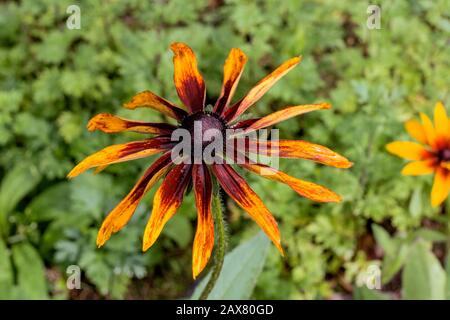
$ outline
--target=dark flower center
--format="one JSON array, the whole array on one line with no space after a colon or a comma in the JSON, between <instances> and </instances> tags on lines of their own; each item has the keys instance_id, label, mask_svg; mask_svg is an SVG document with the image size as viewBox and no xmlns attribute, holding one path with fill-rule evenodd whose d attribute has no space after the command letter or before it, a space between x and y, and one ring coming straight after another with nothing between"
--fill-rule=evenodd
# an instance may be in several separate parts
<instances>
[{"instance_id":1,"label":"dark flower center","mask_svg":"<svg viewBox=\"0 0 450 320\"><path fill-rule=\"evenodd\" d=\"M450 161L450 149L444 149L439 152L438 156L441 161Z\"/></svg>"},{"instance_id":2,"label":"dark flower center","mask_svg":"<svg viewBox=\"0 0 450 320\"><path fill-rule=\"evenodd\" d=\"M208 146L212 149L211 154L215 155L217 150L223 151L225 147L226 129L228 128L226 124L217 114L209 112L199 112L185 117L180 125L180 129L185 129L189 133L189 137L191 146L190 151L192 158L195 150L200 151L202 154ZM199 156L197 151L195 158Z\"/></svg>"}]
</instances>

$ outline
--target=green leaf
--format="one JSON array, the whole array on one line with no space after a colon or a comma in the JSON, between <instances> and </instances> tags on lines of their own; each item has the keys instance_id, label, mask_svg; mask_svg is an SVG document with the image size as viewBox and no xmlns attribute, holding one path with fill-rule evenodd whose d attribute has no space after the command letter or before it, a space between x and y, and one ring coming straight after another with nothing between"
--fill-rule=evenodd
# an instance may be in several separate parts
<instances>
[{"instance_id":1,"label":"green leaf","mask_svg":"<svg viewBox=\"0 0 450 320\"><path fill-rule=\"evenodd\" d=\"M409 206L409 211L412 217L419 217L422 212L422 188L420 184L419 186L415 188L410 201Z\"/></svg>"},{"instance_id":2,"label":"green leaf","mask_svg":"<svg viewBox=\"0 0 450 320\"><path fill-rule=\"evenodd\" d=\"M428 245L423 241L418 240L412 247L409 253L402 276L403 287L402 292L404 299L431 300L438 300L445 299L446 275L439 261L430 250Z\"/></svg>"},{"instance_id":3,"label":"green leaf","mask_svg":"<svg viewBox=\"0 0 450 320\"><path fill-rule=\"evenodd\" d=\"M261 231L251 239L235 248L233 251L226 255L222 271L215 285L208 298L217 300L228 299L249 299L252 293L258 277L261 272L265 262L270 242L264 233ZM209 273L200 283L195 290L192 299L198 299L209 278Z\"/></svg>"},{"instance_id":4,"label":"green leaf","mask_svg":"<svg viewBox=\"0 0 450 320\"><path fill-rule=\"evenodd\" d=\"M370 289L364 286L360 287L355 287L353 294L353 298L356 300L390 300L391 296L388 294L375 289Z\"/></svg>"},{"instance_id":5,"label":"green leaf","mask_svg":"<svg viewBox=\"0 0 450 320\"><path fill-rule=\"evenodd\" d=\"M8 248L4 242L0 237L0 299L6 299L10 298L10 292L13 286L13 275L10 258L10 254Z\"/></svg>"},{"instance_id":6,"label":"green leaf","mask_svg":"<svg viewBox=\"0 0 450 320\"><path fill-rule=\"evenodd\" d=\"M67 200L67 195L70 194L70 185L66 182L61 182L50 187L46 189L41 193L35 197L33 199L26 209L25 212L31 216L34 221L42 221L51 220L59 217L63 215L68 213L70 208L70 201Z\"/></svg>"},{"instance_id":7,"label":"green leaf","mask_svg":"<svg viewBox=\"0 0 450 320\"><path fill-rule=\"evenodd\" d=\"M396 248L395 242L392 240L389 234L385 229L378 225L374 224L372 226L373 233L376 241L382 248L386 254L389 254L394 252Z\"/></svg>"},{"instance_id":8,"label":"green leaf","mask_svg":"<svg viewBox=\"0 0 450 320\"><path fill-rule=\"evenodd\" d=\"M439 231L425 228L420 228L422 229L417 230L415 234L416 236L421 238L427 241L434 242L445 242L447 238L445 234Z\"/></svg>"},{"instance_id":9,"label":"green leaf","mask_svg":"<svg viewBox=\"0 0 450 320\"><path fill-rule=\"evenodd\" d=\"M16 206L20 200L28 194L39 183L41 176L35 167L27 163L19 162L12 170L8 172L1 182L0 191L0 233L7 234L8 225L7 220L8 216Z\"/></svg>"},{"instance_id":10,"label":"green leaf","mask_svg":"<svg viewBox=\"0 0 450 320\"><path fill-rule=\"evenodd\" d=\"M409 249L409 244L400 244L397 250L393 254L385 255L382 265L382 279L381 277L382 284L386 284L398 273L403 266L405 262L408 255Z\"/></svg>"},{"instance_id":11,"label":"green leaf","mask_svg":"<svg viewBox=\"0 0 450 320\"><path fill-rule=\"evenodd\" d=\"M20 290L20 298L25 299L47 299L48 297L44 265L39 254L33 246L28 243L20 243L12 246L12 256L17 273L17 283Z\"/></svg>"},{"instance_id":12,"label":"green leaf","mask_svg":"<svg viewBox=\"0 0 450 320\"><path fill-rule=\"evenodd\" d=\"M446 261L445 265L446 269L446 275L447 279L446 284L446 299L449 300L450 300L450 250L448 250L447 253Z\"/></svg>"}]
</instances>

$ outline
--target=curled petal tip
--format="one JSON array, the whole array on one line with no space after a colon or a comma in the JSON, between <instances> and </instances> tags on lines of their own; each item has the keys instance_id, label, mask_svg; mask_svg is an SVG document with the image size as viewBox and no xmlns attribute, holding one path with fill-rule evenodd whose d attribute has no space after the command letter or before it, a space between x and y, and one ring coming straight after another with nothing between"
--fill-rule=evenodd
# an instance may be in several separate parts
<instances>
[{"instance_id":1,"label":"curled petal tip","mask_svg":"<svg viewBox=\"0 0 450 320\"><path fill-rule=\"evenodd\" d=\"M327 102L323 103L322 104L322 108L325 109L331 109L332 107L333 106L329 103L325 103Z\"/></svg>"}]
</instances>

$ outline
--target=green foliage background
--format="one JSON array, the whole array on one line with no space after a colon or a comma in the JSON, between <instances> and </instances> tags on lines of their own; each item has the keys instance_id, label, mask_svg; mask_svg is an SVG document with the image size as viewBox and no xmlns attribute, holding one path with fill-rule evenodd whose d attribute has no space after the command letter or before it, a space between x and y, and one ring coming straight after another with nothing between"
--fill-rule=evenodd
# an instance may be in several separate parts
<instances>
[{"instance_id":1,"label":"green foliage background","mask_svg":"<svg viewBox=\"0 0 450 320\"><path fill-rule=\"evenodd\" d=\"M285 260L271 246L263 271L257 282L252 298L319 299L340 298L352 295L356 298L445 298L450 290L445 271L449 217L429 205L430 177L416 178L400 176L403 161L386 153L384 144L396 139L408 139L401 123L423 111L430 114L438 99L450 107L450 3L446 1L376 1L382 7L381 30L369 30L366 26L368 1L301 1L293 0L241 1L235 0L81 1L81 30L66 29L66 9L74 0L25 0L0 2L0 298L176 298L189 295L195 286L191 278L191 248L196 220L192 194L187 196L181 210L169 224L157 244L146 254L141 253L141 238L151 206L152 192L145 198L132 221L100 250L95 248L95 237L103 218L131 188L152 158L112 166L97 176L87 173L69 182L64 178L75 162L108 145L138 139L138 134L110 135L86 132L85 126L89 118L100 112L109 112L130 118L163 121L163 116L149 110L124 110L120 105L138 91L149 89L170 100L178 102L173 83L172 54L168 48L172 41L186 41L196 52L207 86L208 102L219 96L222 79L222 65L231 47L239 47L250 57L236 96L240 97L269 71L288 58L302 53L304 61L272 89L251 111L256 115L263 115L287 105L325 101L332 103L333 110L318 111L280 124L281 137L305 139L328 146L350 158L356 164L349 171L329 168L302 161L282 160L281 167L294 176L326 185L343 196L343 203L320 205L301 198L287 187L249 174L250 183L272 211L279 222L287 255ZM226 201L231 248L254 234L258 227L231 201ZM368 265L376 263L382 266L384 294L357 288L358 280ZM74 264L83 269L82 290L66 290L66 267ZM440 278L430 280L430 270L435 270Z\"/></svg>"}]
</instances>

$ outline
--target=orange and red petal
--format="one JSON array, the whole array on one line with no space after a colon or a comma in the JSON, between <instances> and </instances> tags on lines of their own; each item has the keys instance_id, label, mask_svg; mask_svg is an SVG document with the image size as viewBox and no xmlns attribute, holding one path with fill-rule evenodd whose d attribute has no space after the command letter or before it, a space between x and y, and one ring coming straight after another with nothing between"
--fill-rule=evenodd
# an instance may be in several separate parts
<instances>
[{"instance_id":1,"label":"orange and red petal","mask_svg":"<svg viewBox=\"0 0 450 320\"><path fill-rule=\"evenodd\" d=\"M321 202L341 202L341 197L334 192L329 189L311 182L306 181L295 178L281 171L271 167L267 165L254 163L243 163L245 164L240 164L240 166L261 176L265 178L277 181L284 183L290 187L300 195L311 200Z\"/></svg>"},{"instance_id":2,"label":"orange and red petal","mask_svg":"<svg viewBox=\"0 0 450 320\"><path fill-rule=\"evenodd\" d=\"M246 55L238 48L233 48L230 52L228 57L225 62L224 67L223 85L222 86L221 94L214 107L214 112L221 115L224 110L228 107L231 100L233 96L245 66L247 59Z\"/></svg>"},{"instance_id":3,"label":"orange and red petal","mask_svg":"<svg viewBox=\"0 0 450 320\"><path fill-rule=\"evenodd\" d=\"M202 111L204 107L205 99L205 84L202 76L198 70L196 57L192 49L187 44L176 42L171 45L171 48L174 54L173 60L174 66L174 80L177 92L180 99L190 112L191 113Z\"/></svg>"},{"instance_id":4,"label":"orange and red petal","mask_svg":"<svg viewBox=\"0 0 450 320\"><path fill-rule=\"evenodd\" d=\"M140 133L151 134L166 135L171 134L176 127L170 124L164 123L154 123L130 120L107 113L100 113L92 118L89 122L87 126L88 130L91 131L99 130L108 133L117 133L125 131L131 131Z\"/></svg>"},{"instance_id":5,"label":"orange and red petal","mask_svg":"<svg viewBox=\"0 0 450 320\"><path fill-rule=\"evenodd\" d=\"M176 166L167 174L155 195L153 201L153 207L151 215L144 232L143 243L143 251L147 250L152 246L159 236L164 226L175 213L181 204L184 196L185 191L190 181L191 177L192 166L189 164L181 164Z\"/></svg>"},{"instance_id":6,"label":"orange and red petal","mask_svg":"<svg viewBox=\"0 0 450 320\"><path fill-rule=\"evenodd\" d=\"M413 161L404 166L401 172L404 175L409 175L416 176L425 175L433 173L436 169L435 160L431 159L427 160L415 161Z\"/></svg>"},{"instance_id":7,"label":"orange and red petal","mask_svg":"<svg viewBox=\"0 0 450 320\"><path fill-rule=\"evenodd\" d=\"M331 105L327 103L319 103L317 104L312 104L302 105L287 107L281 110L272 113L266 116L259 119L248 126L243 128L245 133L246 133L267 127L283 121L296 116L309 112L321 109L327 109L331 108Z\"/></svg>"},{"instance_id":8,"label":"orange and red petal","mask_svg":"<svg viewBox=\"0 0 450 320\"><path fill-rule=\"evenodd\" d=\"M402 158L410 160L422 160L428 157L429 153L424 147L424 146L418 143L407 141L395 141L386 145L386 149L391 153Z\"/></svg>"},{"instance_id":9,"label":"orange and red petal","mask_svg":"<svg viewBox=\"0 0 450 320\"><path fill-rule=\"evenodd\" d=\"M428 143L427 139L423 125L419 122L415 120L410 120L405 123L405 128L410 136L416 140L421 143L426 144Z\"/></svg>"},{"instance_id":10,"label":"orange and red petal","mask_svg":"<svg viewBox=\"0 0 450 320\"><path fill-rule=\"evenodd\" d=\"M270 212L261 200L242 177L227 164L220 165L214 164L212 168L214 174L217 178L222 188L237 204L249 214L262 229L275 245L282 255L284 254L281 244L281 239L279 230L276 221Z\"/></svg>"},{"instance_id":11,"label":"orange and red petal","mask_svg":"<svg viewBox=\"0 0 450 320\"><path fill-rule=\"evenodd\" d=\"M200 274L207 264L210 258L214 244L214 224L212 212L212 197L213 187L211 177L207 167L205 164L194 164L192 173L193 181L193 188L195 196L195 201L197 209L197 228L193 246L192 269L194 280Z\"/></svg>"},{"instance_id":12,"label":"orange and red petal","mask_svg":"<svg viewBox=\"0 0 450 320\"><path fill-rule=\"evenodd\" d=\"M316 144L301 140L274 140L272 141L254 140L249 143L250 152L256 152L261 155L274 156L278 156L282 158L300 158L314 161L322 164L339 168L349 168L354 164L344 157L326 147ZM257 150L253 149L257 146Z\"/></svg>"},{"instance_id":13,"label":"orange and red petal","mask_svg":"<svg viewBox=\"0 0 450 320\"><path fill-rule=\"evenodd\" d=\"M288 60L282 64L270 74L261 80L248 92L244 98L228 109L225 113L225 120L229 122L236 118L244 112L261 98L273 85L287 73L295 67L301 61L301 57L295 57Z\"/></svg>"},{"instance_id":14,"label":"orange and red petal","mask_svg":"<svg viewBox=\"0 0 450 320\"><path fill-rule=\"evenodd\" d=\"M93 167L103 167L110 164L128 161L145 157L167 150L174 144L166 137L155 137L155 138L121 144L111 145L87 157L74 167L67 176L68 178L72 178Z\"/></svg>"},{"instance_id":15,"label":"orange and red petal","mask_svg":"<svg viewBox=\"0 0 450 320\"><path fill-rule=\"evenodd\" d=\"M433 207L437 207L443 202L445 201L449 193L450 187L450 177L449 172L447 169L439 167L436 172L431 193L431 203Z\"/></svg>"},{"instance_id":16,"label":"orange and red petal","mask_svg":"<svg viewBox=\"0 0 450 320\"><path fill-rule=\"evenodd\" d=\"M98 233L96 242L98 247L103 246L105 242L109 239L112 233L115 233L122 229L128 222L134 213L142 198L160 177L166 173L171 164L170 152L169 152L162 156L149 167L133 188L128 194L108 215L104 221Z\"/></svg>"},{"instance_id":17,"label":"orange and red petal","mask_svg":"<svg viewBox=\"0 0 450 320\"><path fill-rule=\"evenodd\" d=\"M146 90L134 96L129 102L124 104L124 107L128 109L135 109L141 107L146 107L151 108L160 112L179 121L180 121L187 115L186 111L176 106L170 102L156 95L150 91Z\"/></svg>"}]
</instances>

